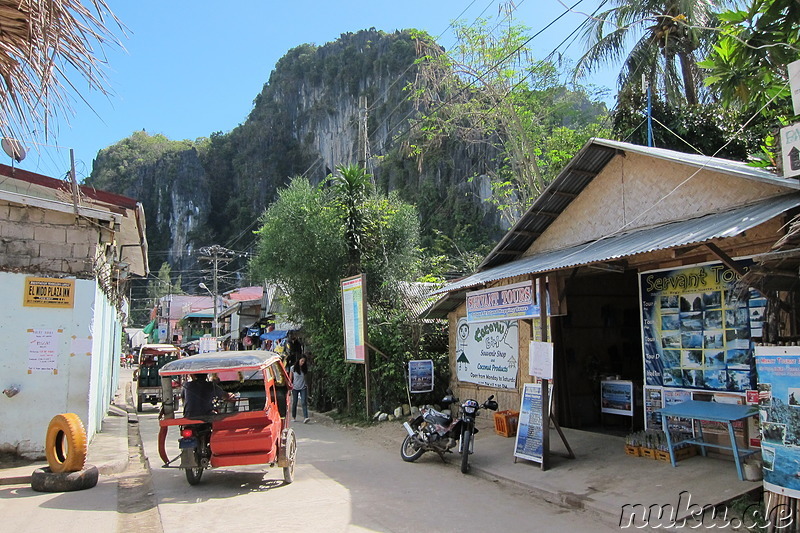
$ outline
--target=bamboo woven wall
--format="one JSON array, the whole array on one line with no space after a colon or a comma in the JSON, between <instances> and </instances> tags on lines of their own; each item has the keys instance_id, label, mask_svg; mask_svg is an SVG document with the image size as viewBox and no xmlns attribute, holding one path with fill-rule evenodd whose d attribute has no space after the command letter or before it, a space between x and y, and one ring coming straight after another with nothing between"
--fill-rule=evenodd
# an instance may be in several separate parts
<instances>
[{"instance_id":1,"label":"bamboo woven wall","mask_svg":"<svg viewBox=\"0 0 800 533\"><path fill-rule=\"evenodd\" d=\"M616 156L533 244L524 255L566 247L620 232L720 211L789 192L789 188L735 177L720 173L655 159L641 155L629 153L625 156Z\"/></svg>"}]
</instances>

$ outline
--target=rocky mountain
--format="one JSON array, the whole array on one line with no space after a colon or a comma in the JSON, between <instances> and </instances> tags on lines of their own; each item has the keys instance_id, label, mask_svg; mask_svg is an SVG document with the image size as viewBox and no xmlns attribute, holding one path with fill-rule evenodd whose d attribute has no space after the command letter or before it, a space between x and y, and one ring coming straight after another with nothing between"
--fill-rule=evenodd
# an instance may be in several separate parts
<instances>
[{"instance_id":1,"label":"rocky mountain","mask_svg":"<svg viewBox=\"0 0 800 533\"><path fill-rule=\"evenodd\" d=\"M437 240L469 250L488 246L505 231L499 212L486 200L492 194L487 178L482 177L489 165L497 165L489 144L446 142L421 158L409 156L407 133L415 113L406 88L417 74L416 62L422 52L416 31L383 32L372 29L342 35L336 41L320 46L305 44L291 50L279 60L245 121L228 133L217 132L197 141L174 141L141 131L99 152L87 184L140 199L145 207L152 272L167 260L174 270L197 269L197 248L217 243L238 251L247 251L255 239L252 233L262 212L275 197L277 190L295 176L304 176L317 183L339 165L356 163L359 156L359 122L366 116L367 168L383 191L397 190L404 199L419 206L425 247L436 248Z\"/></svg>"}]
</instances>

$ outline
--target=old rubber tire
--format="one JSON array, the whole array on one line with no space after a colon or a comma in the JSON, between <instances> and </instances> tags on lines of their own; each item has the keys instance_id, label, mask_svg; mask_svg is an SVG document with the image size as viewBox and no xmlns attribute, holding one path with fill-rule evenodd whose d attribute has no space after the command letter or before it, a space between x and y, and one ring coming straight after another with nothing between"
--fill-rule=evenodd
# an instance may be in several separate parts
<instances>
[{"instance_id":1,"label":"old rubber tire","mask_svg":"<svg viewBox=\"0 0 800 533\"><path fill-rule=\"evenodd\" d=\"M296 450L297 448L295 432L291 429L285 441L285 462L289 464L283 467L284 484L289 484L293 482L294 478L294 470L296 459Z\"/></svg>"},{"instance_id":2,"label":"old rubber tire","mask_svg":"<svg viewBox=\"0 0 800 533\"><path fill-rule=\"evenodd\" d=\"M99 472L96 466L90 465L80 471L55 473L51 469L47 467L35 469L31 477L31 488L36 491L41 492L64 492L82 490L94 487L97 483L99 478Z\"/></svg>"},{"instance_id":3,"label":"old rubber tire","mask_svg":"<svg viewBox=\"0 0 800 533\"><path fill-rule=\"evenodd\" d=\"M77 472L83 469L85 463L87 451L86 435L84 427L79 417L73 413L65 413L54 416L47 429L45 444L45 453L51 473Z\"/></svg>"},{"instance_id":4,"label":"old rubber tire","mask_svg":"<svg viewBox=\"0 0 800 533\"><path fill-rule=\"evenodd\" d=\"M461 442L461 455L462 453L461 462L461 471L463 474L467 474L470 468L469 461L469 456L470 442L473 436L471 431L467 430L462 433Z\"/></svg>"},{"instance_id":5,"label":"old rubber tire","mask_svg":"<svg viewBox=\"0 0 800 533\"><path fill-rule=\"evenodd\" d=\"M417 447L416 444L411 435L406 435L406 436L401 446L401 450L400 451L402 459L407 462L414 462L424 453L424 449Z\"/></svg>"}]
</instances>

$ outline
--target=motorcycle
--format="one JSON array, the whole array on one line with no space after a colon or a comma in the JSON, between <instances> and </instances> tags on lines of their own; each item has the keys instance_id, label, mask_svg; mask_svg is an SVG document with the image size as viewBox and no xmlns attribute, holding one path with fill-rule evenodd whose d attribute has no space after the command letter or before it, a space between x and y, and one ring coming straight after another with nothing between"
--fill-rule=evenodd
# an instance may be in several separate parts
<instances>
[{"instance_id":1,"label":"motorcycle","mask_svg":"<svg viewBox=\"0 0 800 533\"><path fill-rule=\"evenodd\" d=\"M437 453L441 459L445 462L444 453L450 453L458 444L458 451L461 455L461 472L465 474L469 471L469 455L474 452L474 436L478 431L474 424L480 409L497 410L498 406L492 394L482 405L473 399L468 399L461 404L458 418L431 408L423 408L415 419L403 424L408 434L401 445L401 458L407 462L414 462L428 450ZM452 392L448 390L447 396L441 402L446 405L456 403L458 399L453 397Z\"/></svg>"}]
</instances>

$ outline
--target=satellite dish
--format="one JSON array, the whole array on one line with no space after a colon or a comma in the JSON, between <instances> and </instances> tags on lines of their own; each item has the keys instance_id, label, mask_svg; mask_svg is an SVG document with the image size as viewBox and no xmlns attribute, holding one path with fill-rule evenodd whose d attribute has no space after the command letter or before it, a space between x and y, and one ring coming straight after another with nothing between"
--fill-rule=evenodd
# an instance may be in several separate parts
<instances>
[{"instance_id":1,"label":"satellite dish","mask_svg":"<svg viewBox=\"0 0 800 533\"><path fill-rule=\"evenodd\" d=\"M0 145L6 154L18 163L22 161L26 156L26 151L19 140L11 138L5 137L0 141Z\"/></svg>"}]
</instances>

